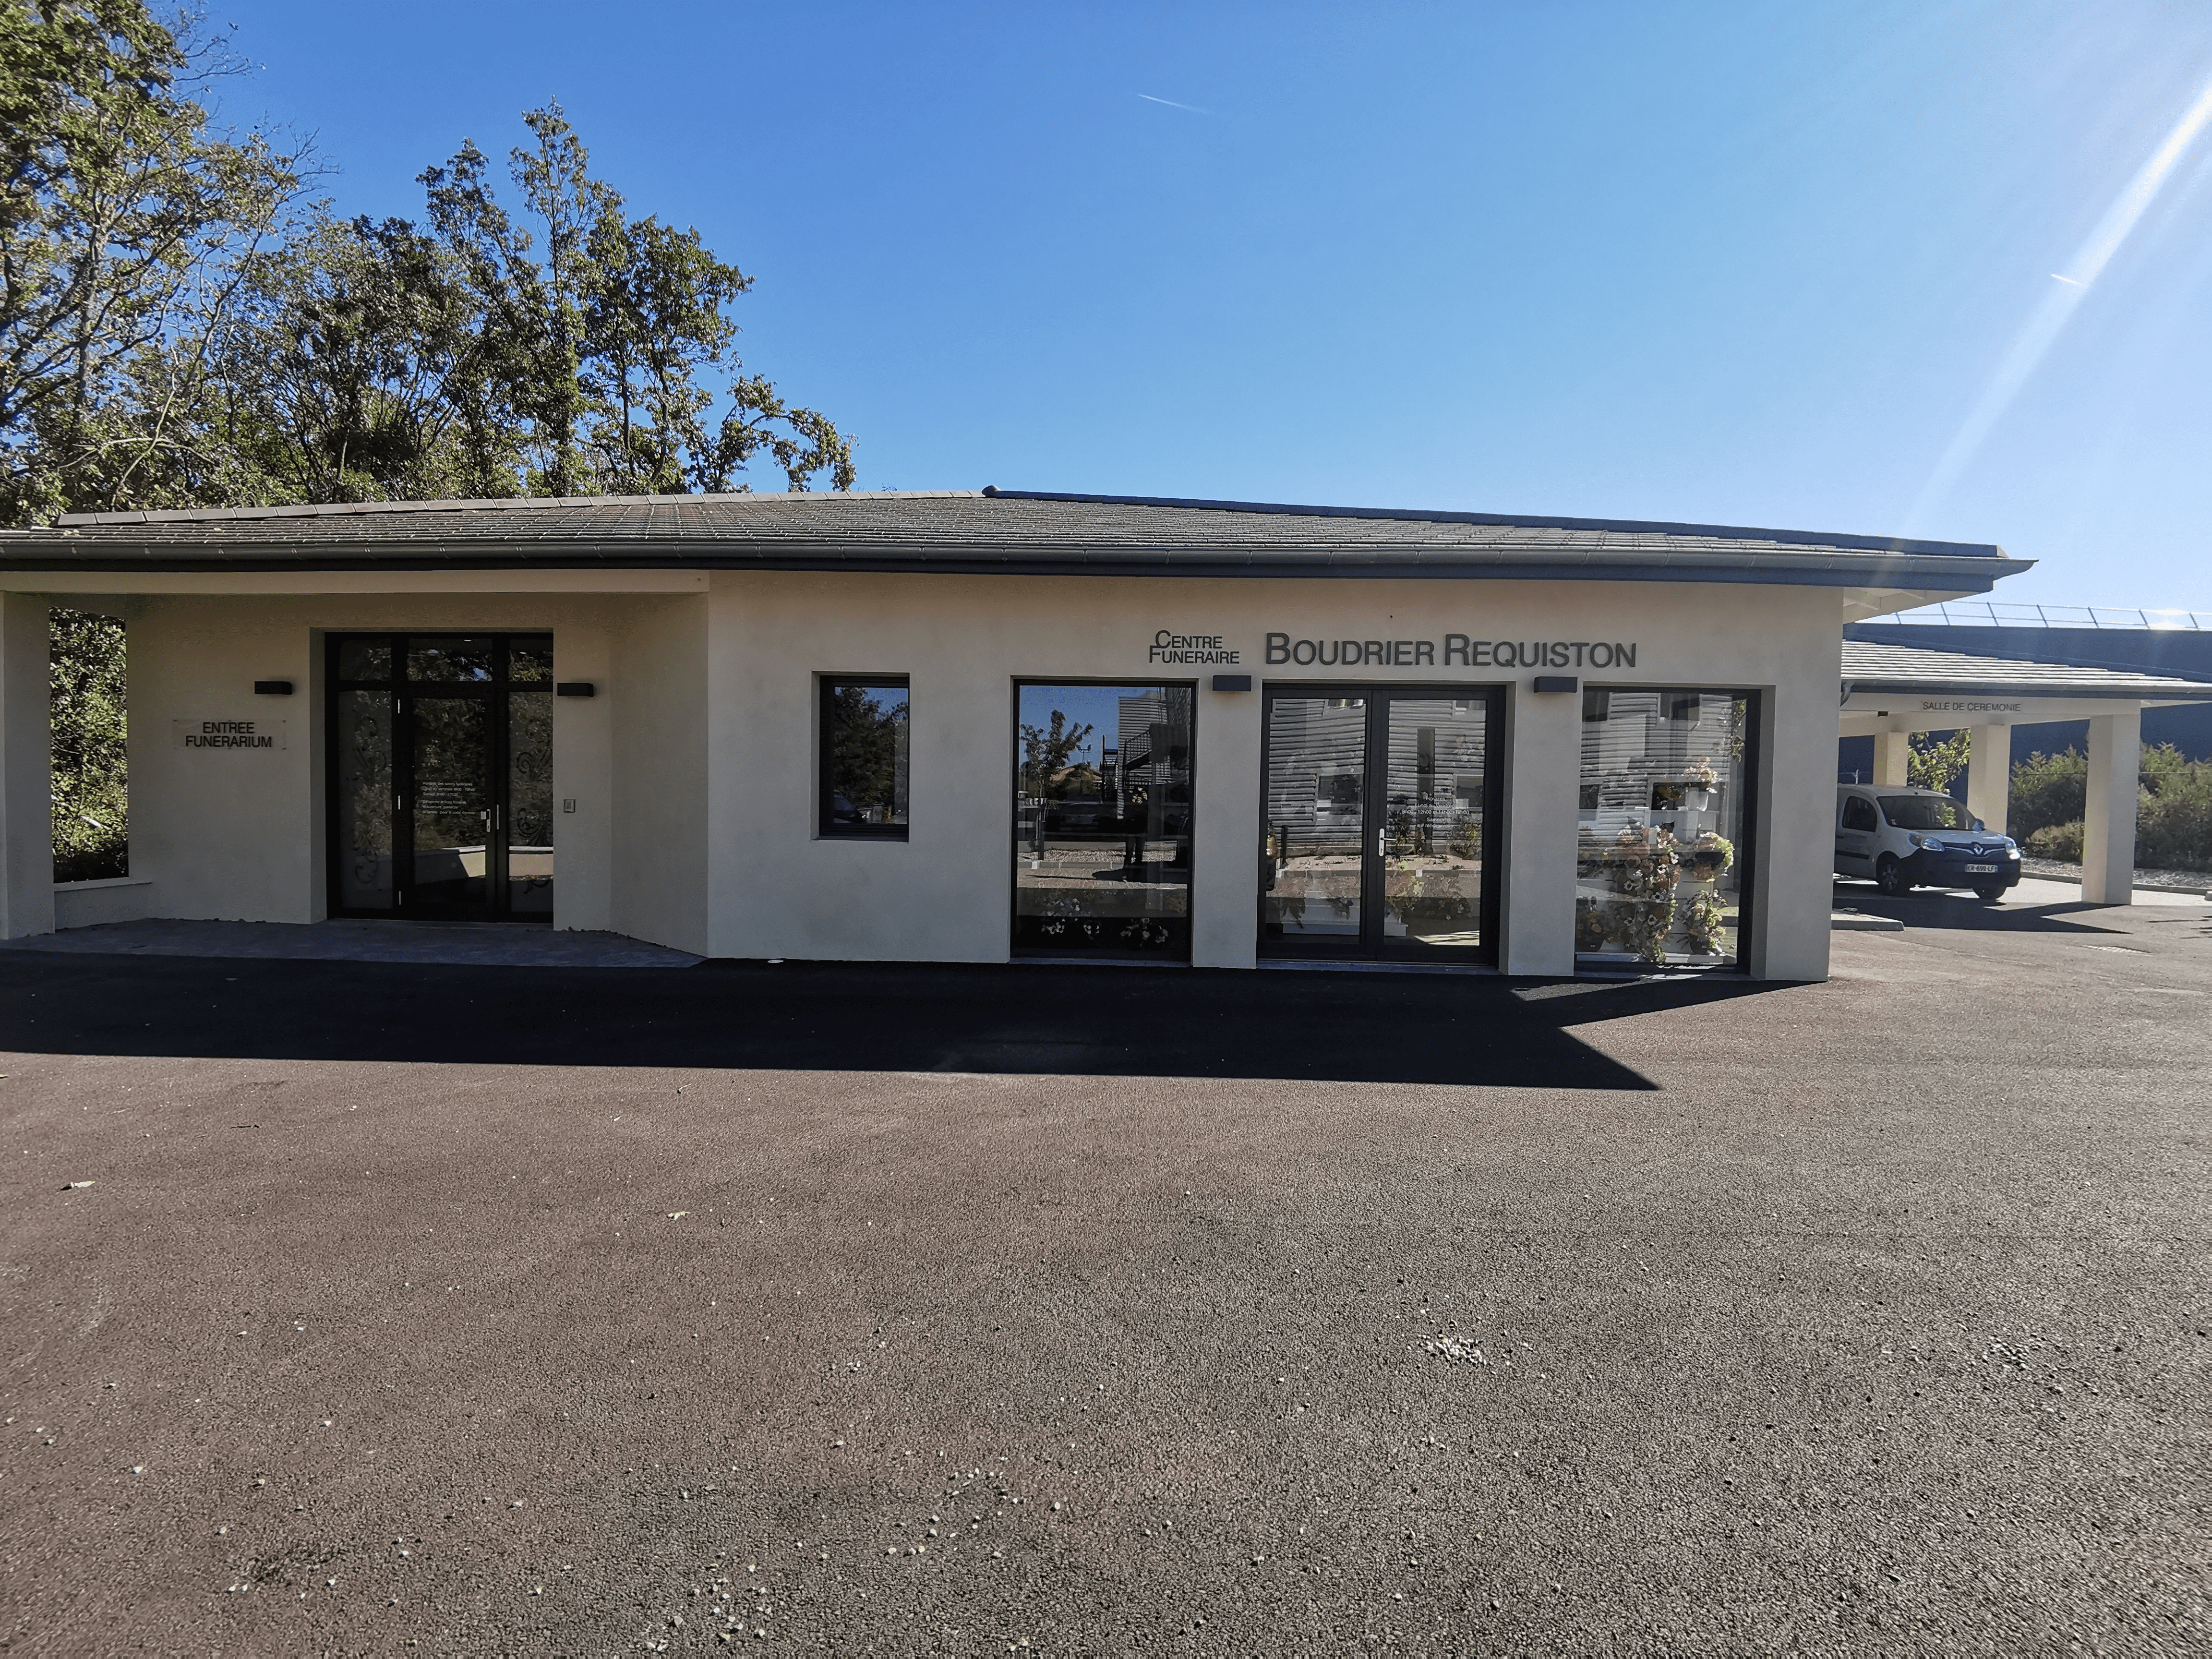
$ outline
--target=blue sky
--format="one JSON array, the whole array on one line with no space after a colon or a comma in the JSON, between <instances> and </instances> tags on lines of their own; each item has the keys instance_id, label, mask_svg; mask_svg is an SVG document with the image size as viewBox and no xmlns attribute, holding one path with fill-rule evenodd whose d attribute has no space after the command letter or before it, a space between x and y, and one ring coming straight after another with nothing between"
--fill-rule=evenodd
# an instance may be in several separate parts
<instances>
[{"instance_id":1,"label":"blue sky","mask_svg":"<svg viewBox=\"0 0 2212 1659\"><path fill-rule=\"evenodd\" d=\"M2199 135L1954 480L1928 498L1930 477L2069 263L2212 76L2212 8L2200 3L2000 3L1095 6L381 4L374 11L255 2L213 10L261 72L227 94L227 112L315 132L344 211L419 213L416 173L470 137L495 156L522 138L520 111L556 97L633 207L690 225L758 281L738 309L747 364L854 432L863 488L1029 488L1684 520L1995 541L2042 564L1998 598L2212 610L2212 130Z\"/></svg>"}]
</instances>

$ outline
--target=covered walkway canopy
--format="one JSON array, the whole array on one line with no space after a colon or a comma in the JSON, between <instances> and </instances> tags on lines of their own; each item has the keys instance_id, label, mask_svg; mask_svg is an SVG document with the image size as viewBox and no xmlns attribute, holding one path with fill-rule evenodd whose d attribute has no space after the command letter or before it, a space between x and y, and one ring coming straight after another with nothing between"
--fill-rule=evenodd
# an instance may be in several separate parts
<instances>
[{"instance_id":1,"label":"covered walkway canopy","mask_svg":"<svg viewBox=\"0 0 2212 1659\"><path fill-rule=\"evenodd\" d=\"M2011 726L2087 720L2088 735L2082 896L2090 903L2130 903L2135 858L2142 709L2191 702L2212 703L2212 682L1925 649L1846 639L1843 643L1840 735L1874 737L1874 783L1899 787L1907 781L1907 738L1915 732L1970 728L1973 756L2003 755L2004 765L1969 765L1967 807L1994 830L2004 832L2008 817Z\"/></svg>"}]
</instances>

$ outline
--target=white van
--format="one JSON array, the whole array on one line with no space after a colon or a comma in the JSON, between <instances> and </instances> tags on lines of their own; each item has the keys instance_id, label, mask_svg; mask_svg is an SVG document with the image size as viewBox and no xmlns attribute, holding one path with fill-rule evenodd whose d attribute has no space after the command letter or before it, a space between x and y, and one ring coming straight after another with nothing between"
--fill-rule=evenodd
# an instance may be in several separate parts
<instances>
[{"instance_id":1,"label":"white van","mask_svg":"<svg viewBox=\"0 0 2212 1659\"><path fill-rule=\"evenodd\" d=\"M1874 880L1887 894L1903 894L1917 886L1971 889L1985 900L1996 900L2020 880L2022 867L2018 845L2008 836L1991 833L1954 798L1923 789L1848 784L1838 787L1834 869L1838 876Z\"/></svg>"}]
</instances>

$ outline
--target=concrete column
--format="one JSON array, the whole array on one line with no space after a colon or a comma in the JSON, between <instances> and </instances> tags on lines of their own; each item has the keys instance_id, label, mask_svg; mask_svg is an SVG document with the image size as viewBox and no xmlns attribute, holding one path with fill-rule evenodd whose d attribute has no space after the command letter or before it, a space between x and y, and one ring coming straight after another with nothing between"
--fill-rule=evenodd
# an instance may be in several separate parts
<instances>
[{"instance_id":1,"label":"concrete column","mask_svg":"<svg viewBox=\"0 0 2212 1659\"><path fill-rule=\"evenodd\" d=\"M1967 787L1968 810L1994 834L2005 834L2008 819L2011 743L2009 726L1978 726L1972 730Z\"/></svg>"},{"instance_id":2,"label":"concrete column","mask_svg":"<svg viewBox=\"0 0 2212 1659\"><path fill-rule=\"evenodd\" d=\"M1197 747L1194 863L1192 903L1194 966L1251 969L1256 962L1259 902L1262 723L1261 692L1215 692L1203 676L1196 694Z\"/></svg>"},{"instance_id":3,"label":"concrete column","mask_svg":"<svg viewBox=\"0 0 2212 1659\"><path fill-rule=\"evenodd\" d=\"M52 830L50 609L43 601L10 593L0 595L0 939L52 933L55 929Z\"/></svg>"},{"instance_id":4,"label":"concrete column","mask_svg":"<svg viewBox=\"0 0 2212 1659\"><path fill-rule=\"evenodd\" d=\"M1757 827L1753 836L1750 937L1744 944L1750 975L1758 980L1815 982L1828 978L1833 889L1833 849L1837 799L1833 764L1834 693L1826 688L1838 672L1839 639L1824 662L1809 641L1805 661L1820 666L1763 695L1757 737ZM1900 733L1893 740L1901 754L1905 739Z\"/></svg>"},{"instance_id":5,"label":"concrete column","mask_svg":"<svg viewBox=\"0 0 2212 1659\"><path fill-rule=\"evenodd\" d=\"M1560 976L1572 973L1582 698L1571 693L1536 693L1524 684L1508 688L1504 833L1486 836L1486 860L1503 856L1502 945L1499 959L1506 974Z\"/></svg>"},{"instance_id":6,"label":"concrete column","mask_svg":"<svg viewBox=\"0 0 2212 1659\"><path fill-rule=\"evenodd\" d=\"M1910 734L1906 732L1877 732L1874 737L1874 756L1872 783L1877 787L1901 787L1906 785L1908 778L1907 761Z\"/></svg>"},{"instance_id":7,"label":"concrete column","mask_svg":"<svg viewBox=\"0 0 2212 1659\"><path fill-rule=\"evenodd\" d=\"M2139 705L2129 704L2113 714L2091 719L2089 724L2082 888L2084 902L2102 905L2131 904L2139 781L2141 710Z\"/></svg>"}]
</instances>

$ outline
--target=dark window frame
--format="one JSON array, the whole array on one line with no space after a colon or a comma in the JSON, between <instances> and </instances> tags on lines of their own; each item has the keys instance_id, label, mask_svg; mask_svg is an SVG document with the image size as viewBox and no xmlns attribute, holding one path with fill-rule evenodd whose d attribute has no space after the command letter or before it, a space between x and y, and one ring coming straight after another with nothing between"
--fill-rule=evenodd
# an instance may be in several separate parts
<instances>
[{"instance_id":1,"label":"dark window frame","mask_svg":"<svg viewBox=\"0 0 2212 1659\"><path fill-rule=\"evenodd\" d=\"M904 842L909 839L913 814L913 708L910 677L903 674L817 674L816 696L817 769L816 836L818 840ZM838 822L834 811L833 699L837 690L845 688L902 691L907 694L907 821L900 823L870 824Z\"/></svg>"}]
</instances>

